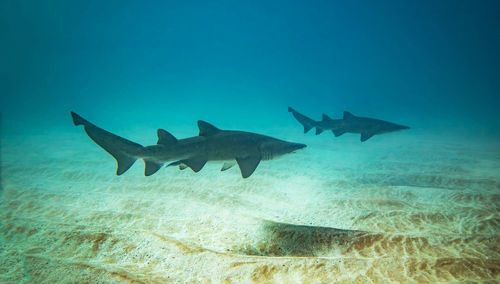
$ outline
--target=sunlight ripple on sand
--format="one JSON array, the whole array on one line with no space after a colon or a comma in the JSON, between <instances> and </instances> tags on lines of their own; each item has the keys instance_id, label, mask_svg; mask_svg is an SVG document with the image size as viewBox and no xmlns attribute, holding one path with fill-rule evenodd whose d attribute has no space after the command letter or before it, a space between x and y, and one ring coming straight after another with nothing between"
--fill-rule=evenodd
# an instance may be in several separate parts
<instances>
[{"instance_id":1,"label":"sunlight ripple on sand","mask_svg":"<svg viewBox=\"0 0 500 284\"><path fill-rule=\"evenodd\" d=\"M357 141L345 139L340 147L338 140L304 137L309 146L306 150L276 161L263 163L251 178L242 180L237 167L221 173L218 165L208 165L199 173L168 168L151 177L143 177L143 162L138 162L124 176L114 177L114 160L79 134L76 140L71 134L54 145L36 141L3 138L3 181L0 208L0 282L79 282L100 281L108 283L223 282L283 282L312 281L324 283L337 282L409 282L500 281L500 177L497 170L500 166L499 147L480 146L474 147L427 140L408 134L399 139L395 136L381 137L361 145ZM24 142L36 148L22 160L16 159L25 147Z\"/></svg>"}]
</instances>

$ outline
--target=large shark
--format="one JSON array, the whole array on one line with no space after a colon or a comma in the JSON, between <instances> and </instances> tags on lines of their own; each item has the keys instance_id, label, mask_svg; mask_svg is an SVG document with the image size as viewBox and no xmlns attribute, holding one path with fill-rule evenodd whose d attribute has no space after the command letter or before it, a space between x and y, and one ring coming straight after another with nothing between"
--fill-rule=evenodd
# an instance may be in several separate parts
<instances>
[{"instance_id":1,"label":"large shark","mask_svg":"<svg viewBox=\"0 0 500 284\"><path fill-rule=\"evenodd\" d=\"M115 158L117 162L117 175L121 175L129 169L137 159L143 159L145 163L145 175L149 176L155 173L168 161L173 161L168 166L178 165L182 169L189 167L195 172L199 172L208 161L216 161L223 162L222 171L229 169L237 163L240 169L243 178L247 178L255 171L261 160L271 160L306 147L304 144L288 142L271 137L254 133L239 131L222 130L204 121L198 120L199 136L182 139L177 139L170 133L162 129L157 130L158 140L156 145L146 147L118 136L98 127L75 113L71 112L74 125L83 125L87 134L92 140Z\"/></svg>"},{"instance_id":2,"label":"large shark","mask_svg":"<svg viewBox=\"0 0 500 284\"><path fill-rule=\"evenodd\" d=\"M304 126L304 133L307 133L311 128L316 127L316 135L318 135L325 130L331 130L336 137L337 137L345 133L357 133L361 134L361 143L376 135L407 129L409 129L409 127L378 119L356 116L347 111L344 111L343 119L332 119L325 114L322 115L322 121L317 121L313 120L303 115L292 108L288 106L288 111L292 113L295 118Z\"/></svg>"}]
</instances>

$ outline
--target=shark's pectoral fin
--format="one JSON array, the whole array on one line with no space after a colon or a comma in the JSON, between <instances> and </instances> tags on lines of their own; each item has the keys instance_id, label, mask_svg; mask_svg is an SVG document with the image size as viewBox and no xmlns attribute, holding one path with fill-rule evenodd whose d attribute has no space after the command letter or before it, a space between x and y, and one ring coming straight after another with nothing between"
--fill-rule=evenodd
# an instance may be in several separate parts
<instances>
[{"instance_id":1,"label":"shark's pectoral fin","mask_svg":"<svg viewBox=\"0 0 500 284\"><path fill-rule=\"evenodd\" d=\"M154 174L155 173L161 168L163 164L162 163L158 163L150 161L144 160L145 164L145 176L149 176Z\"/></svg>"},{"instance_id":2,"label":"shark's pectoral fin","mask_svg":"<svg viewBox=\"0 0 500 284\"><path fill-rule=\"evenodd\" d=\"M221 170L221 171L225 171L229 169L235 165L237 163L233 161L230 162L225 162L222 167Z\"/></svg>"},{"instance_id":3,"label":"shark's pectoral fin","mask_svg":"<svg viewBox=\"0 0 500 284\"><path fill-rule=\"evenodd\" d=\"M346 132L343 130L332 130L332 134L333 133L335 137L338 137L344 134Z\"/></svg>"},{"instance_id":4,"label":"shark's pectoral fin","mask_svg":"<svg viewBox=\"0 0 500 284\"><path fill-rule=\"evenodd\" d=\"M316 135L322 134L321 133L325 130L319 127L316 127Z\"/></svg>"},{"instance_id":5,"label":"shark's pectoral fin","mask_svg":"<svg viewBox=\"0 0 500 284\"><path fill-rule=\"evenodd\" d=\"M364 132L362 133L361 134L361 139L360 137L361 142L363 142L367 140L373 136L375 134L373 133L368 132Z\"/></svg>"},{"instance_id":6,"label":"shark's pectoral fin","mask_svg":"<svg viewBox=\"0 0 500 284\"><path fill-rule=\"evenodd\" d=\"M198 172L203 168L207 161L206 159L197 157L195 157L193 158L181 161L181 162L192 169L194 172Z\"/></svg>"},{"instance_id":7,"label":"shark's pectoral fin","mask_svg":"<svg viewBox=\"0 0 500 284\"><path fill-rule=\"evenodd\" d=\"M246 178L250 176L255 170L259 164L261 160L261 156L248 156L250 157L240 158L236 158L236 160L238 164L243 178Z\"/></svg>"}]
</instances>

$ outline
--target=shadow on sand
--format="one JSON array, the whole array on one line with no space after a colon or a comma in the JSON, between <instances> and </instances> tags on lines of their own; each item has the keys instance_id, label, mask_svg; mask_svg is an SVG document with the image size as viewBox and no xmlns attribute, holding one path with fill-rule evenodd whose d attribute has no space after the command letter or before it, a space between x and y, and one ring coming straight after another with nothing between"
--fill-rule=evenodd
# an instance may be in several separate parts
<instances>
[{"instance_id":1,"label":"shadow on sand","mask_svg":"<svg viewBox=\"0 0 500 284\"><path fill-rule=\"evenodd\" d=\"M270 256L318 257L325 256L330 256L343 253L353 246L353 243L361 237L373 234L366 232L353 230L335 229L337 228L287 224L264 220L261 226L262 236L259 241L253 244L248 244L242 247L233 249L234 253L247 255Z\"/></svg>"}]
</instances>

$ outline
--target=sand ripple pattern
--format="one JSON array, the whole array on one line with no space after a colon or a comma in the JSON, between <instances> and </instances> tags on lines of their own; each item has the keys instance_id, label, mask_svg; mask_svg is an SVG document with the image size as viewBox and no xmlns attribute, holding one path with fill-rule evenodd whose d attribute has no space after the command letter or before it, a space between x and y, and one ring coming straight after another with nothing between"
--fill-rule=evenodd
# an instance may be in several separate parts
<instances>
[{"instance_id":1,"label":"sand ripple pattern","mask_svg":"<svg viewBox=\"0 0 500 284\"><path fill-rule=\"evenodd\" d=\"M311 140L307 151L270 163L263 163L251 180L242 180L236 168L220 174L218 165L209 165L200 173L163 169L155 176L143 178L141 165L135 165L125 176L113 177L114 162L93 145L64 138L54 145L24 140L3 140L2 166L3 188L0 199L0 283L52 283L56 282L89 283L275 283L313 282L318 283L394 283L459 282L463 281L490 282L500 281L500 177L496 171L500 166L500 148L489 145L474 146L415 140L419 137L409 136L404 148L401 141L381 138L363 146L347 142L341 148L330 140ZM15 159L29 145L36 148L25 160Z\"/></svg>"}]
</instances>

